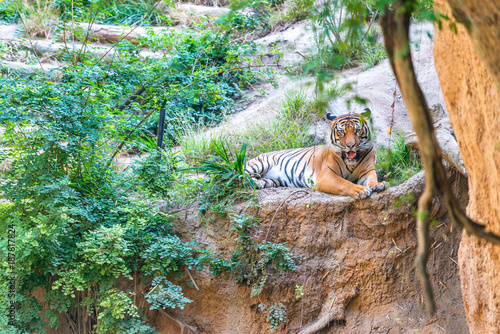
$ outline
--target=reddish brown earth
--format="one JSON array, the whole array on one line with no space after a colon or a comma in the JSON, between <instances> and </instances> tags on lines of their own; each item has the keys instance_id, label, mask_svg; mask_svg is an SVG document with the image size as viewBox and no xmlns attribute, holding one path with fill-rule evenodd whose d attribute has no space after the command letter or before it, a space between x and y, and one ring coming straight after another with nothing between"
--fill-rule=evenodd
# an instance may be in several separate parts
<instances>
[{"instance_id":1,"label":"reddish brown earth","mask_svg":"<svg viewBox=\"0 0 500 334\"><path fill-rule=\"evenodd\" d=\"M423 189L423 174L419 173L407 182L364 200L354 200L350 198L287 188L259 190L260 241L269 232L268 241L286 242L293 254L301 256L302 260L294 273L283 274L258 297L250 298L250 287L236 285L231 279L211 278L207 272L192 272L200 291L187 287L188 278L184 279L185 295L194 301L181 310L170 310L170 315L191 326L199 333L270 333L269 328L264 315L256 309L261 301L268 305L282 302L287 308L288 323L278 329L276 333L315 333L322 319L327 326L320 333L468 333L461 295L456 261L460 232L453 228L440 202L436 199L433 204L432 216L437 220L437 225L432 229L431 238L432 249L428 265L438 307L437 315L429 318L423 310L421 289L413 267L416 245L414 210L416 200ZM228 219L212 214L201 221L197 208L191 208L182 213L176 225L178 233L186 240L195 240L202 245L209 246L228 260L234 251L236 235ZM180 333L180 326L163 313L149 312L148 317L160 333ZM466 179L455 170L449 175L458 193L464 193ZM415 197L396 208L395 203L410 192ZM295 285L304 286L302 299L295 298ZM236 210L242 210L243 206L239 205Z\"/></svg>"},{"instance_id":2,"label":"reddish brown earth","mask_svg":"<svg viewBox=\"0 0 500 334\"><path fill-rule=\"evenodd\" d=\"M468 24L470 28L469 33L462 24L458 24L458 35L445 28L436 34L434 53L436 69L440 79L443 93L449 115L469 177L469 190L470 200L467 210L468 215L478 222L485 225L494 233L500 234L500 58L500 8L496 0L475 1L447 1L452 7L456 19ZM458 259L467 319L471 333L500 333L500 246L494 246L464 233L461 243ZM444 0L439 0L435 6L452 17L450 8Z\"/></svg>"}]
</instances>

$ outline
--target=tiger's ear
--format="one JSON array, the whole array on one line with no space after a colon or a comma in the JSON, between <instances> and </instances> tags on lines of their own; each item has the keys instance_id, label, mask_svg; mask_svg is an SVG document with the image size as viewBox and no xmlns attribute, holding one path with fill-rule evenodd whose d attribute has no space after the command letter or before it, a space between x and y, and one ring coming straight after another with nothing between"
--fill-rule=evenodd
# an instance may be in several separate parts
<instances>
[{"instance_id":1,"label":"tiger's ear","mask_svg":"<svg viewBox=\"0 0 500 334\"><path fill-rule=\"evenodd\" d=\"M362 117L366 120L370 118L371 114L371 110L369 108L365 108L361 114Z\"/></svg>"},{"instance_id":2,"label":"tiger's ear","mask_svg":"<svg viewBox=\"0 0 500 334\"><path fill-rule=\"evenodd\" d=\"M335 120L337 116L336 116L331 113L327 113L326 117L329 122L331 123Z\"/></svg>"}]
</instances>

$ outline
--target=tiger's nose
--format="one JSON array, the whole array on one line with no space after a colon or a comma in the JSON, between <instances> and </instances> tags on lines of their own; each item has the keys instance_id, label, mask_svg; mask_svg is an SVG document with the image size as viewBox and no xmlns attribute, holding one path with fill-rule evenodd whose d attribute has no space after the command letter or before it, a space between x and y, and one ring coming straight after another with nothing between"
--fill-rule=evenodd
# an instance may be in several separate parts
<instances>
[{"instance_id":1,"label":"tiger's nose","mask_svg":"<svg viewBox=\"0 0 500 334\"><path fill-rule=\"evenodd\" d=\"M354 148L355 144L356 144L354 140L353 142L348 142L347 141L346 146L351 149Z\"/></svg>"}]
</instances>

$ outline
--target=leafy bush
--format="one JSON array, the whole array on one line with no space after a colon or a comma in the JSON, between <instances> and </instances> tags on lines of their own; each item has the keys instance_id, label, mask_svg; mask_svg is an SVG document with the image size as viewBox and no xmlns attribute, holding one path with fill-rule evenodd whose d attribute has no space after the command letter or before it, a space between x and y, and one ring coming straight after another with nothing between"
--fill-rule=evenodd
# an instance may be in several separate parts
<instances>
[{"instance_id":1,"label":"leafy bush","mask_svg":"<svg viewBox=\"0 0 500 334\"><path fill-rule=\"evenodd\" d=\"M242 56L253 48L229 41L212 30L200 32L191 29L184 35L157 35L150 33L147 39L151 46L169 48L165 57L145 61L137 57L138 48L124 41L116 45L119 57L109 58L106 64L83 52L76 60L63 52L72 62L60 69L60 75L54 78L38 72L26 77L11 74L0 77L0 124L4 129L0 165L7 161L10 166L0 174L1 213L0 220L0 314L4 315L11 300L17 307L16 327L25 332L43 332L43 326L57 327L60 315L65 314L70 324L79 323L88 315L86 326L97 333L153 332L133 302L134 291L119 291L115 286L135 277L143 282L149 290L150 307L181 307L188 301L173 280L184 268L208 266L217 275L228 268L227 263L193 244L181 242L172 232L172 217L160 211L154 203L159 198L170 199L178 168L176 155L144 148L140 135L156 125L152 120L149 124L145 115L151 115L164 105L170 113L172 127L188 121L211 119L214 123L232 101L231 95L256 77L247 67L241 68ZM151 155L143 159L125 173L120 173L111 167L111 154L116 151L120 138L130 149L151 151ZM9 267L7 236L11 236L15 244L16 261L13 269ZM15 277L17 283L15 296L8 295L10 277ZM0 319L0 331L14 330L3 315ZM38 289L45 290L45 300L37 301L32 295ZM237 152L240 176L245 151ZM142 98L130 99L125 97L137 95L143 87ZM230 182L245 182L237 177Z\"/></svg>"},{"instance_id":2,"label":"leafy bush","mask_svg":"<svg viewBox=\"0 0 500 334\"><path fill-rule=\"evenodd\" d=\"M179 157L178 155L174 154L169 150L160 150L162 151L153 150L150 155L136 162L134 169L134 172L137 176L140 188L151 197L157 196L164 198L171 196L171 187L177 176ZM163 176L160 179L159 175Z\"/></svg>"},{"instance_id":3,"label":"leafy bush","mask_svg":"<svg viewBox=\"0 0 500 334\"><path fill-rule=\"evenodd\" d=\"M372 44L368 42L364 42L364 51L361 57L361 60L363 64L363 70L366 70L376 65L387 57L384 46L381 44Z\"/></svg>"},{"instance_id":4,"label":"leafy bush","mask_svg":"<svg viewBox=\"0 0 500 334\"><path fill-rule=\"evenodd\" d=\"M232 214L231 219L233 223L232 229L239 233L237 239L238 243L232 259L231 268L231 272L235 277L235 281L240 284L251 285L252 292L251 297L258 296L263 290L271 277L287 272L295 272L297 257L290 254L290 249L279 243L263 242L259 244L255 241L257 228L259 221L254 217L247 214ZM280 303L276 306L271 306L266 312L264 304L259 304L259 310L268 314L266 322L270 323L271 331L273 331L281 324L286 322L286 308Z\"/></svg>"},{"instance_id":5,"label":"leafy bush","mask_svg":"<svg viewBox=\"0 0 500 334\"><path fill-rule=\"evenodd\" d=\"M254 217L247 214L231 214L233 225L232 229L238 232L238 244L232 258L232 270L236 275L235 279L237 283L251 285L252 287L252 297L259 295L262 291L270 276L282 274L287 271L292 272L295 270L297 258L289 254L290 250L282 244L278 243L263 242L258 245L255 241L255 234L259 221Z\"/></svg>"},{"instance_id":6,"label":"leafy bush","mask_svg":"<svg viewBox=\"0 0 500 334\"><path fill-rule=\"evenodd\" d=\"M384 147L377 150L377 163L376 167L378 171L379 178L382 180L388 181L392 186L403 182L407 180L418 172L423 168L420 157L405 144L404 137L405 137L403 133L395 134L394 140L391 147Z\"/></svg>"},{"instance_id":7,"label":"leafy bush","mask_svg":"<svg viewBox=\"0 0 500 334\"><path fill-rule=\"evenodd\" d=\"M266 318L266 322L270 324L270 329L273 333L281 324L285 324L287 319L286 308L281 302L276 305L272 305L266 310L267 306L262 303L258 305L258 309L263 312L268 314Z\"/></svg>"}]
</instances>

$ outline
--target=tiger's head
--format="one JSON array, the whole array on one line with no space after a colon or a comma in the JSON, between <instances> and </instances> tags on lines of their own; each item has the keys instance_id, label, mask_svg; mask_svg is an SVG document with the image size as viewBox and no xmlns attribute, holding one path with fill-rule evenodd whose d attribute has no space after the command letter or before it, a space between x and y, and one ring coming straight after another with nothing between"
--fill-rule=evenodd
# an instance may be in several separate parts
<instances>
[{"instance_id":1,"label":"tiger's head","mask_svg":"<svg viewBox=\"0 0 500 334\"><path fill-rule=\"evenodd\" d=\"M330 149L337 154L348 164L356 164L362 154L372 148L372 144L370 138L370 129L367 121L371 115L371 111L367 108L361 114L351 113L339 116L335 116L329 112L327 115L327 119L331 124Z\"/></svg>"}]
</instances>

